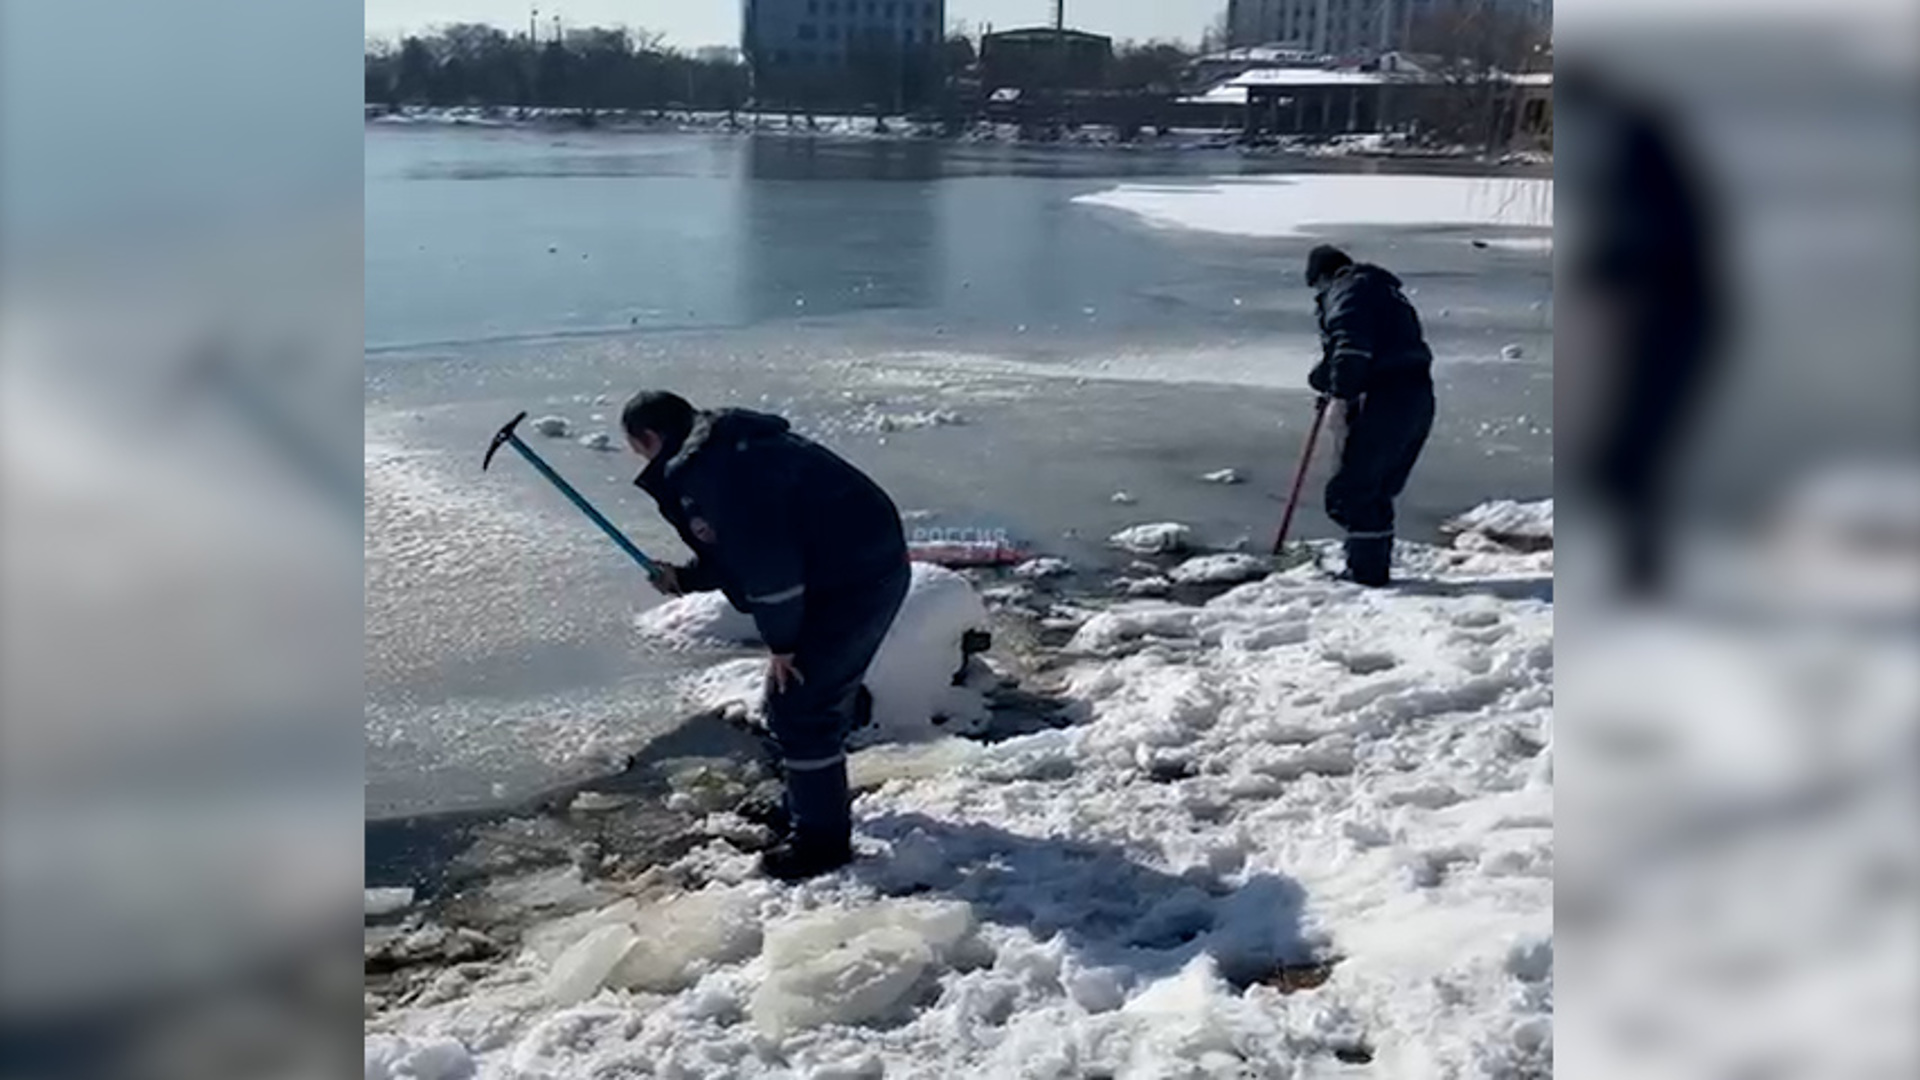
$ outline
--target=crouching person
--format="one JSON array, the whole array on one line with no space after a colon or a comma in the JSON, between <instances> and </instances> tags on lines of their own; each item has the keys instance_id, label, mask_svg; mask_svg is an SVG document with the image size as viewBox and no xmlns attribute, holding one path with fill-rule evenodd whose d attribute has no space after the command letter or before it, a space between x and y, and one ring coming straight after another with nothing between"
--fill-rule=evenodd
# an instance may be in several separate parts
<instances>
[{"instance_id":1,"label":"crouching person","mask_svg":"<svg viewBox=\"0 0 1920 1080\"><path fill-rule=\"evenodd\" d=\"M770 653L765 710L783 759L791 834L762 858L769 876L795 881L832 871L851 862L851 815L845 742L855 723L863 677L901 606L911 581L907 549L898 508L874 481L829 450L792 432L786 419L746 410L701 411L671 392L643 392L624 407L623 426L632 448L649 463L637 480L696 556L689 565L666 568L658 584L668 594L720 589L740 611L751 614Z\"/></svg>"}]
</instances>

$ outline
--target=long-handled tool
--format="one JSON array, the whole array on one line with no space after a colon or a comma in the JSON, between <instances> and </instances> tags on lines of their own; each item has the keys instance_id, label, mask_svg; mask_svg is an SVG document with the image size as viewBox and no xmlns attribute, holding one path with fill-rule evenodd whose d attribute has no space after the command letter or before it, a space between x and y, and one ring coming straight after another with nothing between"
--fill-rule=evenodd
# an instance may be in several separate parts
<instances>
[{"instance_id":1,"label":"long-handled tool","mask_svg":"<svg viewBox=\"0 0 1920 1080\"><path fill-rule=\"evenodd\" d=\"M1321 396L1316 402L1314 419L1305 446L1273 550L1275 557L1282 556L1304 488L1315 450L1331 401L1329 397Z\"/></svg>"},{"instance_id":2,"label":"long-handled tool","mask_svg":"<svg viewBox=\"0 0 1920 1080\"><path fill-rule=\"evenodd\" d=\"M510 445L578 508L653 579L658 580L662 574L662 567L643 552L536 453L519 438L515 430L529 415L523 411L500 430L494 437L483 463L483 472L488 470L495 455L503 445Z\"/></svg>"}]
</instances>

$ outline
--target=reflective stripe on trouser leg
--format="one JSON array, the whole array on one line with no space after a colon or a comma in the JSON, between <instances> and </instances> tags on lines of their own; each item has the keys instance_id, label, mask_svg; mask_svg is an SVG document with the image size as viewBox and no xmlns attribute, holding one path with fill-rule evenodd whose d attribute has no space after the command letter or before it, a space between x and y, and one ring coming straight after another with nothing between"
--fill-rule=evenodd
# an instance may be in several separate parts
<instances>
[{"instance_id":1,"label":"reflective stripe on trouser leg","mask_svg":"<svg viewBox=\"0 0 1920 1080\"><path fill-rule=\"evenodd\" d=\"M845 759L841 759L822 767L796 770L789 766L786 777L786 799L795 834L827 842L845 842L851 837L851 793Z\"/></svg>"},{"instance_id":2,"label":"reflective stripe on trouser leg","mask_svg":"<svg viewBox=\"0 0 1920 1080\"><path fill-rule=\"evenodd\" d=\"M846 761L846 755L842 754L824 758L812 759L788 759L783 762L783 766L788 772L799 771L815 771L841 765Z\"/></svg>"}]
</instances>

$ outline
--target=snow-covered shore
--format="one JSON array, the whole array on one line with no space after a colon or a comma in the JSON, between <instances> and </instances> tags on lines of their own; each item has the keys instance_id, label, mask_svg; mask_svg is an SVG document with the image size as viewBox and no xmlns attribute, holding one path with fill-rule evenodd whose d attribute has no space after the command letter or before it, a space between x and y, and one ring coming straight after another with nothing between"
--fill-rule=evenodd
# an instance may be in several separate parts
<instances>
[{"instance_id":1,"label":"snow-covered shore","mask_svg":"<svg viewBox=\"0 0 1920 1080\"><path fill-rule=\"evenodd\" d=\"M590 123L593 129L627 133L746 134L868 141L936 139L967 144L1017 143L1082 148L1226 153L1249 157L1365 158L1416 161L1483 161L1504 169L1539 170L1552 166L1550 154L1517 151L1490 160L1474 148L1463 146L1417 146L1398 136L1383 133L1269 138L1259 144L1247 145L1237 129L1172 127L1166 129L1146 128L1125 139L1112 125L1082 124L1038 144L1017 124L978 119L953 132L942 123L897 116L802 114L778 111L643 110L601 110ZM578 109L541 107L409 106L391 110L379 105L365 108L366 123L381 128L445 128L549 130L581 130L587 123Z\"/></svg>"},{"instance_id":2,"label":"snow-covered shore","mask_svg":"<svg viewBox=\"0 0 1920 1080\"><path fill-rule=\"evenodd\" d=\"M868 750L856 761L859 863L847 871L795 888L759 879L750 852L718 838L635 879L576 882L555 874L501 891L526 911L523 933L496 961L451 963L403 998L368 1003L368 1078L661 1076L1004 1077L1339 1076L1456 1076L1549 1077L1552 1057L1552 551L1508 551L1473 533L1452 549L1402 546L1403 587L1374 593L1337 582L1315 565L1265 577L1203 603L1125 602L1080 610L1071 643L1048 663L1050 687L1077 723L994 743L954 739Z\"/></svg>"}]
</instances>

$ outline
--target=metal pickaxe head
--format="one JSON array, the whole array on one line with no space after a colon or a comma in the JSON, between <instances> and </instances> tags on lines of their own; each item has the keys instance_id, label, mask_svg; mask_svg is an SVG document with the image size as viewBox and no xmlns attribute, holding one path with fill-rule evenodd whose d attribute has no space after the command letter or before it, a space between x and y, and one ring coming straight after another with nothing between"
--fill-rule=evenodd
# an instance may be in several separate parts
<instances>
[{"instance_id":1,"label":"metal pickaxe head","mask_svg":"<svg viewBox=\"0 0 1920 1080\"><path fill-rule=\"evenodd\" d=\"M488 470L494 457L500 448L514 438L516 428L528 417L528 412L523 411L501 429L495 436L492 441L483 463L483 472Z\"/></svg>"}]
</instances>

